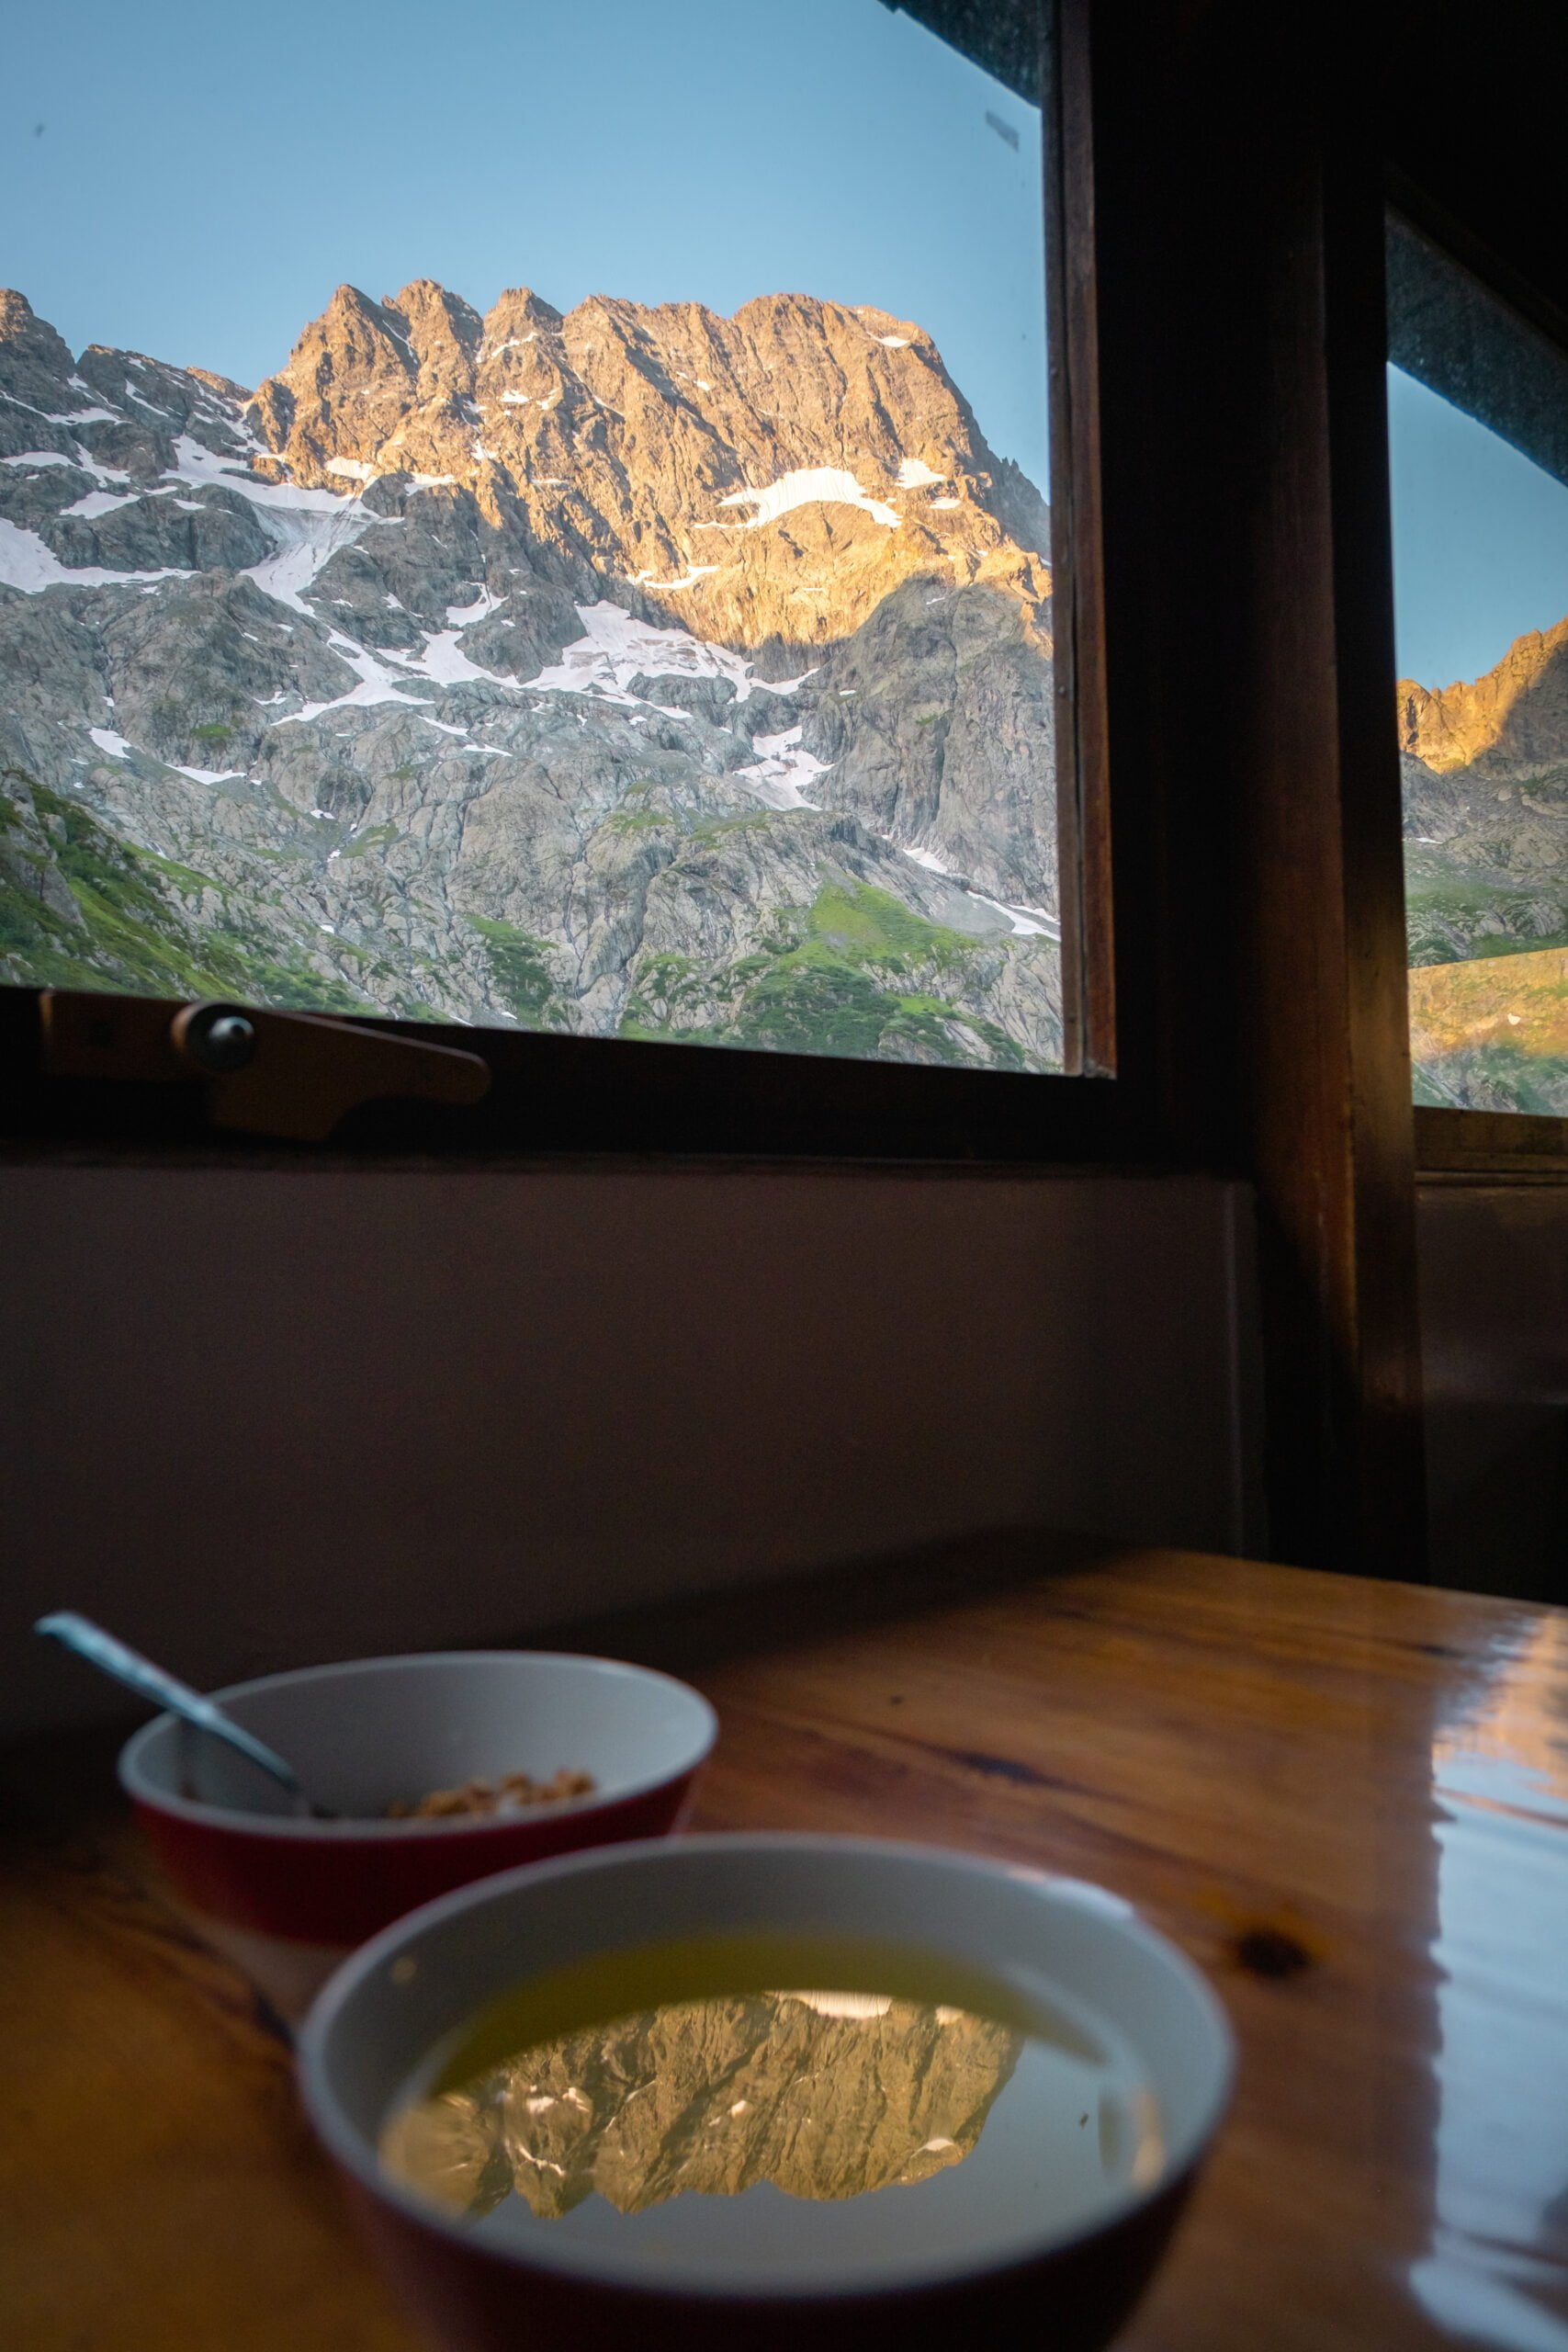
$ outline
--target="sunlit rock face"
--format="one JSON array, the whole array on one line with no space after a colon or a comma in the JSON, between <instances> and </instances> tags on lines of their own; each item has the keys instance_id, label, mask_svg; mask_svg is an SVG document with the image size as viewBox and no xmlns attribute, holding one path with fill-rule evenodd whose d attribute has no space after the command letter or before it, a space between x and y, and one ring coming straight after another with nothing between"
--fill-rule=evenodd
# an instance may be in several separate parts
<instances>
[{"instance_id":1,"label":"sunlit rock face","mask_svg":"<svg viewBox=\"0 0 1568 2352\"><path fill-rule=\"evenodd\" d=\"M1397 687L1403 750L1440 774L1484 761L1495 774L1524 772L1558 763L1568 751L1568 618L1549 630L1528 632L1514 641L1501 661L1480 678L1432 691L1408 679Z\"/></svg>"},{"instance_id":2,"label":"sunlit rock face","mask_svg":"<svg viewBox=\"0 0 1568 2352\"><path fill-rule=\"evenodd\" d=\"M1013 1069L1057 1067L1062 1044L1046 512L1032 486L995 454L917 324L795 294L761 298L734 315L594 299L565 316L521 290L481 317L454 293L422 280L380 303L345 287L254 394L213 373L96 345L75 357L18 293L0 300L0 976L7 979Z\"/></svg>"},{"instance_id":3,"label":"sunlit rock face","mask_svg":"<svg viewBox=\"0 0 1568 2352\"><path fill-rule=\"evenodd\" d=\"M332 489L391 476L468 489L490 524L522 534L569 585L610 573L644 590L645 599L702 639L794 654L848 636L902 580L931 571L960 585L983 578L1037 610L1047 597L1048 515L1030 483L991 452L929 336L912 322L801 295L762 297L725 319L693 302L647 307L595 296L564 316L526 288L503 294L486 318L427 279L378 304L346 286L303 334L288 366L260 387L246 419L296 482Z\"/></svg>"},{"instance_id":4,"label":"sunlit rock face","mask_svg":"<svg viewBox=\"0 0 1568 2352\"><path fill-rule=\"evenodd\" d=\"M1021 2039L1008 2028L964 2011L856 1996L767 1993L672 2004L565 2038L525 2055L476 2086L407 2109L383 2150L392 2170L455 2211L485 2211L514 2189L536 2216L560 2217L595 2192L622 2213L639 2212L688 2191L728 2197L765 2180L796 2199L834 2201L925 2178L967 2156L1018 2058Z\"/></svg>"},{"instance_id":5,"label":"sunlit rock face","mask_svg":"<svg viewBox=\"0 0 1568 2352\"><path fill-rule=\"evenodd\" d=\"M1561 1114L1568 1112L1568 1024L1562 1006L1568 947L1568 619L1545 632L1527 632L1484 676L1432 692L1405 680L1398 687L1404 812L1406 904L1411 972L1411 1037L1417 1100L1438 1106Z\"/></svg>"}]
</instances>

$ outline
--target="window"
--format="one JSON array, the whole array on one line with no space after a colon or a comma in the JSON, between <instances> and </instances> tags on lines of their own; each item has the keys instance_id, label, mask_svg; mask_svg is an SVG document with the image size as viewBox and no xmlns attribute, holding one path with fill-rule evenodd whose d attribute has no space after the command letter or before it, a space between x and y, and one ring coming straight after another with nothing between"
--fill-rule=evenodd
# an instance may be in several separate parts
<instances>
[{"instance_id":1,"label":"window","mask_svg":"<svg viewBox=\"0 0 1568 2352\"><path fill-rule=\"evenodd\" d=\"M254 22L152 0L20 27L15 76L63 96L6 162L16 291L0 298L0 978L400 1018L1040 1073L1063 1067L1061 913L1055 790L1041 109L1027 97L1033 7L982 11L990 33L1022 26L1007 82L884 0L605 0L591 14L484 3L464 19L461 69L430 69L427 18L402 0Z\"/></svg>"},{"instance_id":2,"label":"window","mask_svg":"<svg viewBox=\"0 0 1568 2352\"><path fill-rule=\"evenodd\" d=\"M1390 349L1389 406L1412 1036L1416 1100L1426 1104L1489 1111L1568 1114L1568 357L1397 218L1389 237Z\"/></svg>"}]
</instances>

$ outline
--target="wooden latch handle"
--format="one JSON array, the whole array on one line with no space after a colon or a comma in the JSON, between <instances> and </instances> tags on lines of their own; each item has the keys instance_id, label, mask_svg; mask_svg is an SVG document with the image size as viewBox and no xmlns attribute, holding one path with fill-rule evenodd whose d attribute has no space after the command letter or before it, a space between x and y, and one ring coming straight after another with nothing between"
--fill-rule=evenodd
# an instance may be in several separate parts
<instances>
[{"instance_id":1,"label":"wooden latch handle","mask_svg":"<svg viewBox=\"0 0 1568 2352\"><path fill-rule=\"evenodd\" d=\"M311 1013L273 1011L219 1001L191 1003L75 991L48 990L39 994L43 1069L51 1075L161 1082L205 1080L209 1117L220 1128L304 1141L324 1141L348 1112L372 1101L389 1098L416 1099L459 1105L479 1102L491 1086L489 1066L475 1054Z\"/></svg>"}]
</instances>

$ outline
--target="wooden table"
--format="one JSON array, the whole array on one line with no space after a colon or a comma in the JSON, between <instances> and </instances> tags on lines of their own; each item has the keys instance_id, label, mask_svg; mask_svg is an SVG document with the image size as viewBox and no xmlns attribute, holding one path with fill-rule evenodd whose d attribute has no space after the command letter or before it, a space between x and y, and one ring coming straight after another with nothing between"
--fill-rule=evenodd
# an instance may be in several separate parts
<instances>
[{"instance_id":1,"label":"wooden table","mask_svg":"<svg viewBox=\"0 0 1568 2352\"><path fill-rule=\"evenodd\" d=\"M1057 1868L1124 1892L1213 1974L1232 2014L1244 2052L1236 2109L1173 2255L1122 2342L1138 2352L1383 2352L1454 2341L1568 2352L1568 1612L1156 1550L1065 1558L1043 1539L1005 1538L887 1574L700 1607L622 1644L686 1664L719 1705L724 1733L703 1794L698 1827L806 1827L926 1838ZM236 1976L192 1944L164 1911L93 1763L88 1804L62 1758L14 1758L0 1962L5 2080L0 2158L0 2346L34 2352L409 2352L412 2341L339 2217L330 2180L295 2114L287 2051Z\"/></svg>"}]
</instances>

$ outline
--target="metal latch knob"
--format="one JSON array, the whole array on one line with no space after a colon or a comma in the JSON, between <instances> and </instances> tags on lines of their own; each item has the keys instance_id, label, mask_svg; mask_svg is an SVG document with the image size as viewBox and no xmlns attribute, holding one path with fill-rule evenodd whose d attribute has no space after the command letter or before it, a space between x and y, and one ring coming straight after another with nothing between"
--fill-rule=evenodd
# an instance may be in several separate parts
<instances>
[{"instance_id":1,"label":"metal latch knob","mask_svg":"<svg viewBox=\"0 0 1568 2352\"><path fill-rule=\"evenodd\" d=\"M175 1016L171 1029L177 1050L205 1071L222 1075L243 1068L254 1059L257 1046L256 1030L251 1019L239 1007L211 1002L186 1006Z\"/></svg>"}]
</instances>

